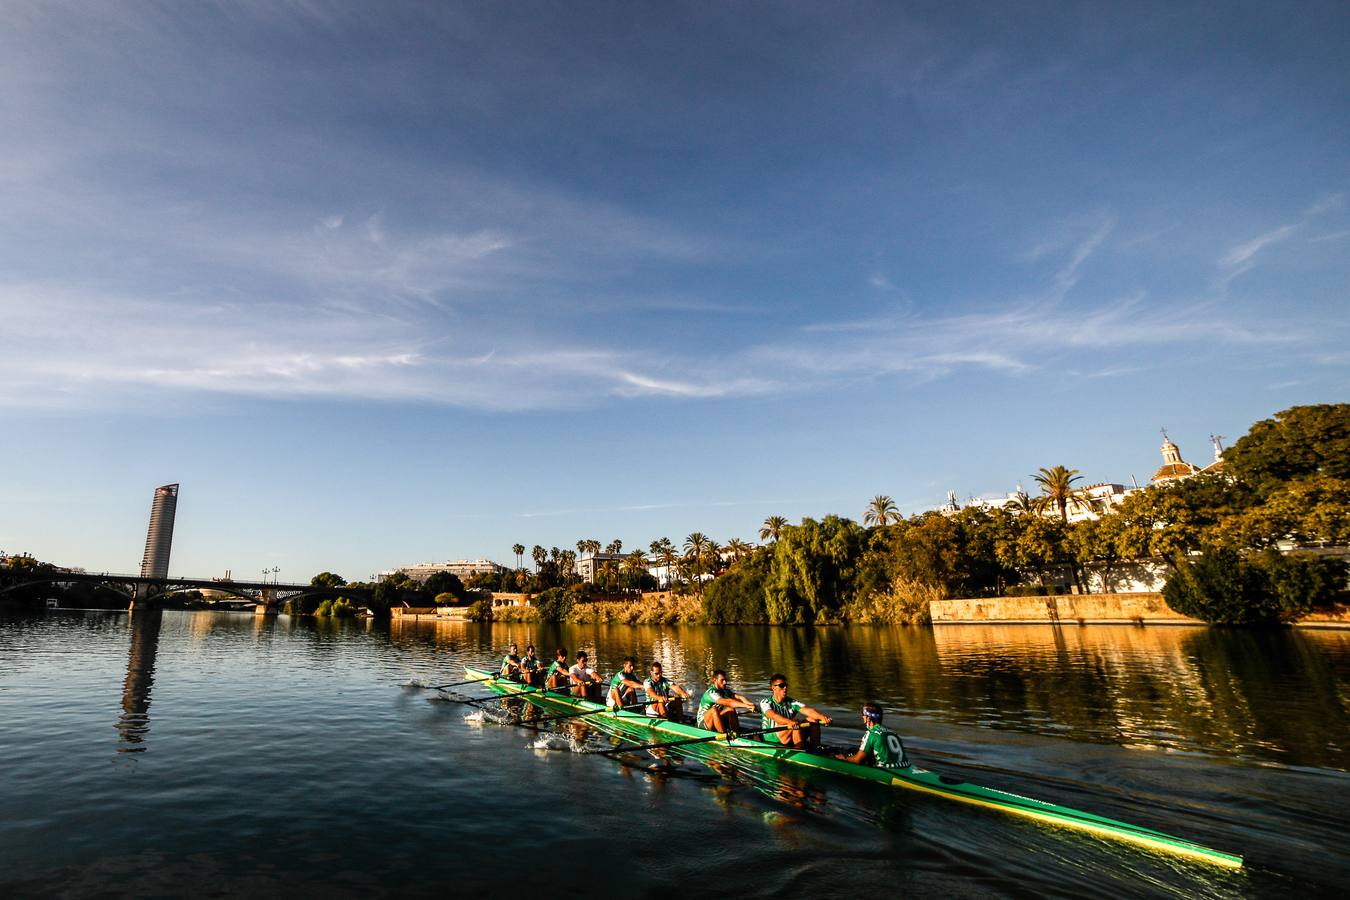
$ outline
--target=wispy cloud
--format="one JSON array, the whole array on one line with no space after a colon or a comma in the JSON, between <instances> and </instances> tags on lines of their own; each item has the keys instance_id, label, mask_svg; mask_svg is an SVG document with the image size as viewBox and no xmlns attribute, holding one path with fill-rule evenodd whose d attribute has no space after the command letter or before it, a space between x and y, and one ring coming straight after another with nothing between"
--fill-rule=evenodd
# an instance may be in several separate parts
<instances>
[{"instance_id":1,"label":"wispy cloud","mask_svg":"<svg viewBox=\"0 0 1350 900\"><path fill-rule=\"evenodd\" d=\"M1231 269L1244 267L1260 252L1267 247L1281 242L1292 236L1300 228L1296 223L1275 228L1255 238L1233 247L1218 259L1218 266Z\"/></svg>"}]
</instances>

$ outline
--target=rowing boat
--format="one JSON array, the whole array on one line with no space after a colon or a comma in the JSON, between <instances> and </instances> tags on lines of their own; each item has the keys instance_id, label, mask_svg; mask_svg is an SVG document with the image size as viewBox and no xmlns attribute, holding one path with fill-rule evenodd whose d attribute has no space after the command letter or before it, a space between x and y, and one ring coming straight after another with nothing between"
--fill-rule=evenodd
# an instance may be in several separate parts
<instances>
[{"instance_id":1,"label":"rowing boat","mask_svg":"<svg viewBox=\"0 0 1350 900\"><path fill-rule=\"evenodd\" d=\"M924 793L1068 827L1231 868L1240 868L1244 863L1240 856L1212 849L1169 834L1063 806L981 786L914 766L907 769L884 769L850 763L833 757L743 737L729 737L717 740L717 745L809 768ZM560 693L539 692L521 683L496 678L482 683L495 693L504 696L524 693L522 698L543 707L594 713L590 721L616 729L644 729L678 738L708 737L711 733L699 727L648 716L640 712L601 712L604 705ZM491 678L490 673L465 667L466 678Z\"/></svg>"}]
</instances>

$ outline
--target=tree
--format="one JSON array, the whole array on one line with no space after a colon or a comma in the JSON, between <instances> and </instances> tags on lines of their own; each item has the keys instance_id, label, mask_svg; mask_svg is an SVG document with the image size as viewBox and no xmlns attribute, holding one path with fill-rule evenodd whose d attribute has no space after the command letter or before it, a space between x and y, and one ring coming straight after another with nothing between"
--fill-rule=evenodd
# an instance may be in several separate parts
<instances>
[{"instance_id":1,"label":"tree","mask_svg":"<svg viewBox=\"0 0 1350 900\"><path fill-rule=\"evenodd\" d=\"M1291 482L1268 496L1264 502L1218 520L1215 530L1216 542L1234 549L1271 547L1283 540L1299 545L1332 544L1342 545L1350 543L1350 479L1340 479L1322 475L1313 475Z\"/></svg>"},{"instance_id":2,"label":"tree","mask_svg":"<svg viewBox=\"0 0 1350 900\"><path fill-rule=\"evenodd\" d=\"M864 525L875 525L883 527L900 520L901 516L891 497L884 495L876 495L869 503L863 518Z\"/></svg>"},{"instance_id":3,"label":"tree","mask_svg":"<svg viewBox=\"0 0 1350 900\"><path fill-rule=\"evenodd\" d=\"M664 567L666 571L666 582L668 587L672 587L672 574L671 570L677 558L677 554L673 542L667 537L663 537L651 543L650 549Z\"/></svg>"},{"instance_id":4,"label":"tree","mask_svg":"<svg viewBox=\"0 0 1350 900\"><path fill-rule=\"evenodd\" d=\"M537 575L548 556L548 551L540 545L535 545L530 552L535 565L535 570Z\"/></svg>"},{"instance_id":5,"label":"tree","mask_svg":"<svg viewBox=\"0 0 1350 900\"><path fill-rule=\"evenodd\" d=\"M1042 489L1042 496L1035 498L1035 508L1039 512L1049 509L1058 511L1061 522L1067 523L1067 509L1069 505L1083 502L1083 491L1073 487L1074 482L1081 480L1078 470L1070 470L1060 464L1050 468L1041 468L1038 474L1032 476Z\"/></svg>"},{"instance_id":6,"label":"tree","mask_svg":"<svg viewBox=\"0 0 1350 900\"><path fill-rule=\"evenodd\" d=\"M697 583L697 588L700 594L702 593L702 582L700 577L702 573L708 539L706 535L696 531L687 536L684 544L685 558L689 561L694 579Z\"/></svg>"},{"instance_id":7,"label":"tree","mask_svg":"<svg viewBox=\"0 0 1350 900\"><path fill-rule=\"evenodd\" d=\"M433 572L422 585L422 591L434 597L447 593L457 600L461 601L466 598L467 594L463 583L457 575L449 572Z\"/></svg>"},{"instance_id":8,"label":"tree","mask_svg":"<svg viewBox=\"0 0 1350 900\"><path fill-rule=\"evenodd\" d=\"M766 518L760 530L759 534L760 540L769 540L777 542L784 528L788 525L787 521L784 517L775 515Z\"/></svg>"},{"instance_id":9,"label":"tree","mask_svg":"<svg viewBox=\"0 0 1350 900\"><path fill-rule=\"evenodd\" d=\"M1296 620L1318 606L1330 603L1342 592L1345 579L1345 565L1342 561L1316 557L1286 557L1272 550L1246 557L1228 548L1207 548L1200 557L1178 567L1168 579L1163 592L1167 604L1177 612L1217 624L1246 625L1274 624Z\"/></svg>"},{"instance_id":10,"label":"tree","mask_svg":"<svg viewBox=\"0 0 1350 900\"><path fill-rule=\"evenodd\" d=\"M1350 403L1293 406L1275 414L1275 418L1259 421L1224 454L1224 469L1227 474L1252 486L1263 498L1268 496L1290 481L1317 475L1338 479L1350 479Z\"/></svg>"},{"instance_id":11,"label":"tree","mask_svg":"<svg viewBox=\"0 0 1350 900\"><path fill-rule=\"evenodd\" d=\"M726 548L731 554L734 562L738 562L751 554L754 550L750 545L738 538L733 537L726 543Z\"/></svg>"},{"instance_id":12,"label":"tree","mask_svg":"<svg viewBox=\"0 0 1350 900\"><path fill-rule=\"evenodd\" d=\"M346 580L334 573L326 571L315 575L311 580L311 585L316 587L335 588L343 586L347 584Z\"/></svg>"},{"instance_id":13,"label":"tree","mask_svg":"<svg viewBox=\"0 0 1350 900\"><path fill-rule=\"evenodd\" d=\"M517 569L523 568L523 555L526 550L525 545L517 543L512 546L512 551L517 559Z\"/></svg>"},{"instance_id":14,"label":"tree","mask_svg":"<svg viewBox=\"0 0 1350 900\"><path fill-rule=\"evenodd\" d=\"M785 527L774 547L765 592L766 611L770 622L777 624L809 623L836 619L840 608L852 598L857 564L865 544L864 532L855 522L836 516L827 516L819 522L806 517L799 526Z\"/></svg>"},{"instance_id":15,"label":"tree","mask_svg":"<svg viewBox=\"0 0 1350 900\"><path fill-rule=\"evenodd\" d=\"M759 624L768 621L765 599L765 588L770 561L769 554L757 554L749 558L744 564L735 567L710 583L702 600L705 621L715 624Z\"/></svg>"},{"instance_id":16,"label":"tree","mask_svg":"<svg viewBox=\"0 0 1350 900\"><path fill-rule=\"evenodd\" d=\"M617 555L621 553L622 547L622 541L619 539L615 539L605 546L606 553Z\"/></svg>"},{"instance_id":17,"label":"tree","mask_svg":"<svg viewBox=\"0 0 1350 900\"><path fill-rule=\"evenodd\" d=\"M642 576L647 575L647 564L645 556L640 550L634 550L625 556L622 566L629 588L641 589L642 583Z\"/></svg>"}]
</instances>

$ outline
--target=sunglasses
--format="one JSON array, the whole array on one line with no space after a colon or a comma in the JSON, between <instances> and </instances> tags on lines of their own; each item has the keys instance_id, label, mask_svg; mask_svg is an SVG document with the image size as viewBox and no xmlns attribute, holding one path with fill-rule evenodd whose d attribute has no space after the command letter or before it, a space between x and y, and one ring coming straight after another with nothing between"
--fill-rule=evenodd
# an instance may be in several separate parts
<instances>
[{"instance_id":1,"label":"sunglasses","mask_svg":"<svg viewBox=\"0 0 1350 900\"><path fill-rule=\"evenodd\" d=\"M772 688L787 688L788 684L784 682L782 683L776 683L771 685Z\"/></svg>"}]
</instances>

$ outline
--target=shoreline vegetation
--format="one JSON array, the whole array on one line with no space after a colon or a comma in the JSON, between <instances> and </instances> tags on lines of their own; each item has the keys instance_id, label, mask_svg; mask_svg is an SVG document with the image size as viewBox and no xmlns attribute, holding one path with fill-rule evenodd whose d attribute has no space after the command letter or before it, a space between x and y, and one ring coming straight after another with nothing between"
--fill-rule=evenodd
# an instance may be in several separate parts
<instances>
[{"instance_id":1,"label":"shoreline vegetation","mask_svg":"<svg viewBox=\"0 0 1350 900\"><path fill-rule=\"evenodd\" d=\"M777 515L765 519L758 548L732 538L724 547L701 533L690 534L680 555L668 538L651 542L651 555L669 568L676 599L665 603L642 598L620 604L586 602L591 587L558 575L569 571L574 554L534 547L535 567L470 579L469 588L532 593L533 607L475 606L476 618L521 621L735 624L927 624L931 601L961 599L1112 592L1113 573L1143 563L1163 571L1162 597L1174 612L1211 623L1246 625L1287 623L1340 605L1346 598L1350 529L1350 404L1293 407L1254 425L1212 470L1133 491L1120 504L1071 523L1068 510L1088 504L1077 470L1057 464L1033 476L1041 491L1007 507L970 507L901 516L889 496L873 497L859 523L834 515L793 525ZM605 590L642 590L646 555L637 551L615 562L622 543L613 541L596 579ZM579 552L599 552L599 541L578 541Z\"/></svg>"},{"instance_id":2,"label":"shoreline vegetation","mask_svg":"<svg viewBox=\"0 0 1350 900\"><path fill-rule=\"evenodd\" d=\"M526 569L524 544L511 546L517 568L460 578L439 571L421 583L400 572L364 588L361 599L332 595L349 583L330 571L311 580L328 597L295 597L282 608L291 615L356 616L363 606L382 618L395 606L468 605L470 617L481 620L651 624L927 624L935 600L1111 592L1124 568L1143 564L1163 573L1162 597L1173 611L1213 624L1284 624L1345 602L1350 551L1350 403L1292 407L1256 424L1206 472L1149 486L1076 522L1068 511L1092 506L1077 470L1058 464L1033 475L1041 493L1001 506L970 506L902 515L889 497L879 494L866 505L861 523L834 514L790 524L783 516L767 516L759 531L760 547L733 537L723 545L702 532L690 533L680 546L666 536L623 554L623 541L578 540L575 551L536 545L529 552L534 571ZM0 591L41 563L29 557L10 557L0 572ZM493 593L529 594L530 606L493 606ZM670 595L657 597L652 565L664 570ZM589 581L578 575L578 561L588 562Z\"/></svg>"}]
</instances>

